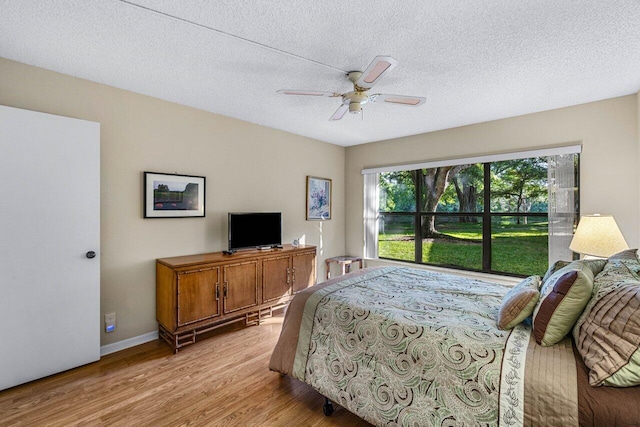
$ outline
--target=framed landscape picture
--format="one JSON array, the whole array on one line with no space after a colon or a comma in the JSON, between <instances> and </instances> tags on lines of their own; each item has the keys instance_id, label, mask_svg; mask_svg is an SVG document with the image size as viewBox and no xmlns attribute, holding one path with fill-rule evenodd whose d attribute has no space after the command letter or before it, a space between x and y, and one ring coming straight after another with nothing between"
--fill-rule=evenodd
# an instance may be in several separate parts
<instances>
[{"instance_id":1,"label":"framed landscape picture","mask_svg":"<svg viewBox=\"0 0 640 427\"><path fill-rule=\"evenodd\" d=\"M149 172L144 172L144 218L170 218L205 217L205 177Z\"/></svg>"},{"instance_id":2,"label":"framed landscape picture","mask_svg":"<svg viewBox=\"0 0 640 427\"><path fill-rule=\"evenodd\" d=\"M327 220L331 219L331 201L332 181L329 179L307 176L306 201L306 220Z\"/></svg>"}]
</instances>

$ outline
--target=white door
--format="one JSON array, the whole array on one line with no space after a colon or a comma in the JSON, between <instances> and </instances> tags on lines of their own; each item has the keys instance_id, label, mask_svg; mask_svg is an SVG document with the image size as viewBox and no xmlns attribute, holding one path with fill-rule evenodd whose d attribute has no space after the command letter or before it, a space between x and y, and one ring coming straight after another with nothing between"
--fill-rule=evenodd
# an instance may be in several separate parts
<instances>
[{"instance_id":1,"label":"white door","mask_svg":"<svg viewBox=\"0 0 640 427\"><path fill-rule=\"evenodd\" d=\"M100 233L99 187L100 169L100 128L98 123L0 106L0 390L98 360L100 356L100 259L99 255ZM92 250L97 255L90 259Z\"/></svg>"}]
</instances>

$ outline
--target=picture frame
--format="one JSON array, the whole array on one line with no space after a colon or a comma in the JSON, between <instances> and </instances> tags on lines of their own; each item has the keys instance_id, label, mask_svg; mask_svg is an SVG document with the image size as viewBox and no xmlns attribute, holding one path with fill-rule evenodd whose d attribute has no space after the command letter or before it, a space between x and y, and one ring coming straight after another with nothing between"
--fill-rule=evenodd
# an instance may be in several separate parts
<instances>
[{"instance_id":1,"label":"picture frame","mask_svg":"<svg viewBox=\"0 0 640 427\"><path fill-rule=\"evenodd\" d=\"M205 192L206 178L202 176L181 175L177 174L150 172L144 171L144 218L172 218L205 217Z\"/></svg>"},{"instance_id":2,"label":"picture frame","mask_svg":"<svg viewBox=\"0 0 640 427\"><path fill-rule=\"evenodd\" d=\"M306 181L306 220L331 220L332 195L332 180L330 179L311 176L307 176Z\"/></svg>"}]
</instances>

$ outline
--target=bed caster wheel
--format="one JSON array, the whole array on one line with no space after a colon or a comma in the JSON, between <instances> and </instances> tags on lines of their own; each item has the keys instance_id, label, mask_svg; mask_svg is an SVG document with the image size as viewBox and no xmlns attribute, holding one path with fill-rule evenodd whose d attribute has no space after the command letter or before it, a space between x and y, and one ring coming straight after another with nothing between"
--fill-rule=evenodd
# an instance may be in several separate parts
<instances>
[{"instance_id":1,"label":"bed caster wheel","mask_svg":"<svg viewBox=\"0 0 640 427\"><path fill-rule=\"evenodd\" d=\"M327 415L327 417L332 415L334 411L334 408L330 400L328 399L326 399L325 403L323 406L323 412L326 417Z\"/></svg>"}]
</instances>

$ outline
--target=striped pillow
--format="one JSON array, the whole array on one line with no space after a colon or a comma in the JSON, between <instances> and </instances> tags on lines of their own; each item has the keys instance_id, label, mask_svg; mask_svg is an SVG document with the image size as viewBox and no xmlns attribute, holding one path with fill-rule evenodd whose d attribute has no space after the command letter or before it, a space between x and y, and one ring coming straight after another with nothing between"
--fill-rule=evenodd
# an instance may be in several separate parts
<instances>
[{"instance_id":1,"label":"striped pillow","mask_svg":"<svg viewBox=\"0 0 640 427\"><path fill-rule=\"evenodd\" d=\"M636 258L616 256L610 257L603 271L596 276L594 284L594 295L575 327L573 333L577 348L590 372L589 381L592 386L604 385L622 387L640 385L640 264Z\"/></svg>"},{"instance_id":2,"label":"striped pillow","mask_svg":"<svg viewBox=\"0 0 640 427\"><path fill-rule=\"evenodd\" d=\"M575 261L553 273L542 286L540 299L533 313L533 332L537 343L547 347L560 341L571 331L591 297L594 276L593 271L589 265L581 261Z\"/></svg>"},{"instance_id":3,"label":"striped pillow","mask_svg":"<svg viewBox=\"0 0 640 427\"><path fill-rule=\"evenodd\" d=\"M579 330L577 346L586 366L590 369L589 381L592 386L598 386L602 385L624 387L640 385L640 282L634 282L622 286L610 292L600 299L592 308Z\"/></svg>"}]
</instances>

